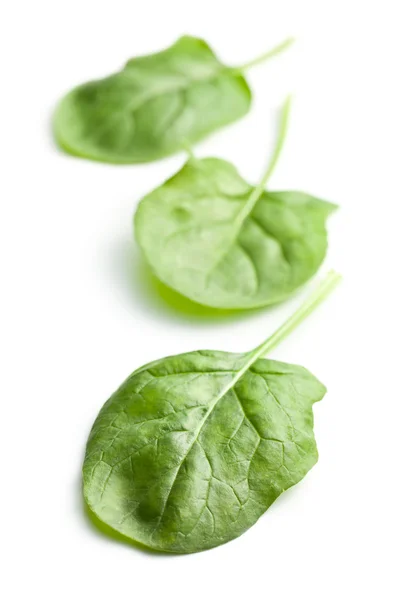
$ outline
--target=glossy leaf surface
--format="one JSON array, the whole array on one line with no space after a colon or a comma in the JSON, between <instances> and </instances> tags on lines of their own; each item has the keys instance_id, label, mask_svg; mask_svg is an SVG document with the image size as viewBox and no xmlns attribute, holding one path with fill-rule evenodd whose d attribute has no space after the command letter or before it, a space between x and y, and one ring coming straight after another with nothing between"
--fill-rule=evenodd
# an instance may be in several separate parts
<instances>
[{"instance_id":1,"label":"glossy leaf surface","mask_svg":"<svg viewBox=\"0 0 400 600\"><path fill-rule=\"evenodd\" d=\"M217 352L194 352L164 359L135 372L111 398L99 414L89 438L84 468L85 497L91 509L98 517L120 533L155 549L173 552L194 552L216 546L240 535L254 523L280 494L303 478L318 458L313 432L312 404L322 398L326 389L307 371L300 367L269 360L259 359L237 379L249 359L248 355Z\"/></svg>"},{"instance_id":2,"label":"glossy leaf surface","mask_svg":"<svg viewBox=\"0 0 400 600\"><path fill-rule=\"evenodd\" d=\"M237 309L257 307L274 303L285 298L314 275L325 257L327 245L326 219L336 206L303 192L289 191L275 192L250 186L238 173L232 164L216 158L196 159L192 158L175 176L144 198L139 205L135 218L135 236L152 271L165 284L197 303L218 308Z\"/></svg>"}]
</instances>

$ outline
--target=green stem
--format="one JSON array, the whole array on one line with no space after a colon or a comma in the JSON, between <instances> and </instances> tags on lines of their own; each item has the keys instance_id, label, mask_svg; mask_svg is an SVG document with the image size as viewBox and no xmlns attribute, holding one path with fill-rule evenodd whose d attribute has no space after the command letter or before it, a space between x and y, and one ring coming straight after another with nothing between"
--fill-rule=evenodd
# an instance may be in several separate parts
<instances>
[{"instance_id":1,"label":"green stem","mask_svg":"<svg viewBox=\"0 0 400 600\"><path fill-rule=\"evenodd\" d=\"M244 206L235 218L239 227L247 217L253 209L255 205L265 188L267 182L271 176L281 154L287 132L291 101L291 97L289 95L284 104L281 113L278 135L274 150L265 172L260 182L253 190Z\"/></svg>"},{"instance_id":2,"label":"green stem","mask_svg":"<svg viewBox=\"0 0 400 600\"><path fill-rule=\"evenodd\" d=\"M261 188L261 191L263 191L276 166L282 150L287 133L289 117L291 105L291 97L289 96L286 100L284 104L281 112L279 128L278 135L274 151L270 160L266 171L259 185L256 189Z\"/></svg>"},{"instance_id":3,"label":"green stem","mask_svg":"<svg viewBox=\"0 0 400 600\"><path fill-rule=\"evenodd\" d=\"M325 277L318 286L309 296L301 306L277 329L275 333L249 353L253 361L269 352L274 348L291 332L329 295L340 281L342 277L332 269Z\"/></svg>"},{"instance_id":4,"label":"green stem","mask_svg":"<svg viewBox=\"0 0 400 600\"><path fill-rule=\"evenodd\" d=\"M196 160L191 144L189 143L187 139L183 139L182 142L182 149L187 153L189 161L190 160Z\"/></svg>"},{"instance_id":5,"label":"green stem","mask_svg":"<svg viewBox=\"0 0 400 600\"><path fill-rule=\"evenodd\" d=\"M267 52L256 58L240 66L232 68L233 71L240 73L273 57L279 54L284 51L288 48L294 43L295 39L292 37L286 40Z\"/></svg>"}]
</instances>

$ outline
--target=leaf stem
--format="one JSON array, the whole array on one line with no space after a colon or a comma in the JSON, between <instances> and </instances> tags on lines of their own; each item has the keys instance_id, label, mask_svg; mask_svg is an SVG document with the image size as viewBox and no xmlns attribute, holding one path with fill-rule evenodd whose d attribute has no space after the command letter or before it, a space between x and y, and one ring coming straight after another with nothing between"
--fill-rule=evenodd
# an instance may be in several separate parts
<instances>
[{"instance_id":1,"label":"leaf stem","mask_svg":"<svg viewBox=\"0 0 400 600\"><path fill-rule=\"evenodd\" d=\"M295 39L294 37L290 37L278 45L267 52L252 60L242 65L233 68L232 71L240 73L269 59L279 54L284 51L288 48L294 43Z\"/></svg>"},{"instance_id":2,"label":"leaf stem","mask_svg":"<svg viewBox=\"0 0 400 600\"><path fill-rule=\"evenodd\" d=\"M253 209L255 205L265 188L267 182L271 176L275 168L281 153L287 133L289 116L291 103L291 97L289 96L286 100L281 111L279 127L277 139L272 156L269 161L267 168L261 180L251 193L246 203L235 219L240 227L243 222Z\"/></svg>"},{"instance_id":3,"label":"leaf stem","mask_svg":"<svg viewBox=\"0 0 400 600\"><path fill-rule=\"evenodd\" d=\"M267 182L271 176L275 168L281 153L287 133L289 117L291 105L291 96L288 96L285 102L281 111L279 127L277 139L273 154L270 160L266 171L261 181L257 187L261 187L263 191Z\"/></svg>"},{"instance_id":4,"label":"leaf stem","mask_svg":"<svg viewBox=\"0 0 400 600\"><path fill-rule=\"evenodd\" d=\"M188 141L187 139L183 139L182 142L182 149L187 153L189 161L190 160L196 160L196 158L194 154L193 149L191 145Z\"/></svg>"},{"instance_id":5,"label":"leaf stem","mask_svg":"<svg viewBox=\"0 0 400 600\"><path fill-rule=\"evenodd\" d=\"M274 348L291 332L330 294L341 280L341 275L333 270L331 270L297 310L276 330L274 334L265 341L250 352L253 361L269 352Z\"/></svg>"}]
</instances>

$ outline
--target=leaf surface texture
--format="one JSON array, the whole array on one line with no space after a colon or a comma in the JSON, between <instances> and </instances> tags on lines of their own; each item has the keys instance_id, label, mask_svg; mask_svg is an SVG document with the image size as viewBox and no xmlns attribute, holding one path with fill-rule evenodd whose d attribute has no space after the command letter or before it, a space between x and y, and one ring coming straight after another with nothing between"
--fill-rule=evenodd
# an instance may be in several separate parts
<instances>
[{"instance_id":1,"label":"leaf surface texture","mask_svg":"<svg viewBox=\"0 0 400 600\"><path fill-rule=\"evenodd\" d=\"M334 205L302 192L290 191L277 192L263 191L250 213L244 217L246 206L254 190L238 173L232 164L216 158L190 159L176 175L145 197L139 205L135 218L136 238L151 269L162 282L194 301L211 307L233 309L249 308L271 304L284 299L316 273L326 254L327 245L326 218L335 209Z\"/></svg>"},{"instance_id":2,"label":"leaf surface texture","mask_svg":"<svg viewBox=\"0 0 400 600\"><path fill-rule=\"evenodd\" d=\"M195 552L216 546L237 537L254 524L280 494L303 478L318 459L313 432L312 404L324 397L325 387L304 368L266 359L253 360L251 354L236 354L214 351L199 351L162 359L134 372L104 406L94 424L87 446L83 472L85 498L91 510L104 522L127 537L158 550L179 553Z\"/></svg>"}]
</instances>

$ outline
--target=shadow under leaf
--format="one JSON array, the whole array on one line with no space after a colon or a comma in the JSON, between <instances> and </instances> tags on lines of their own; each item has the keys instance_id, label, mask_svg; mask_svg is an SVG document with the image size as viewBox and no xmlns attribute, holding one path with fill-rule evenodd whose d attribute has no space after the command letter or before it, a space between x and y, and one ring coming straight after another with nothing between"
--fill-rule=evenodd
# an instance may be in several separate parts
<instances>
[{"instance_id":1,"label":"shadow under leaf","mask_svg":"<svg viewBox=\"0 0 400 600\"><path fill-rule=\"evenodd\" d=\"M130 297L130 301L140 302L147 309L160 315L160 310L167 311L171 317L181 320L208 322L235 321L248 318L270 307L265 307L250 309L221 309L209 307L199 304L180 294L160 281L153 273L138 249L133 242L126 240L123 244L121 241L111 254L113 273L118 273L119 284L124 286Z\"/></svg>"}]
</instances>

